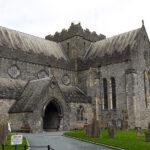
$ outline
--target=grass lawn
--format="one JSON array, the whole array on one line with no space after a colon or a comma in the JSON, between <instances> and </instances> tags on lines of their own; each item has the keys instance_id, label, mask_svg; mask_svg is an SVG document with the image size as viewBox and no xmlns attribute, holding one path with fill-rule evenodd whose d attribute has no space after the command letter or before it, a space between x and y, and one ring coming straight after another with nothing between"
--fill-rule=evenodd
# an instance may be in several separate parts
<instances>
[{"instance_id":1,"label":"grass lawn","mask_svg":"<svg viewBox=\"0 0 150 150\"><path fill-rule=\"evenodd\" d=\"M24 150L24 145L27 145L27 141L25 137L23 137L23 143L22 144L17 146L17 150ZM13 135L9 133L7 137L7 141L6 139L5 144L6 145L11 145L11 135ZM14 150L15 149L14 146L6 146L5 149L6 150ZM1 150L2 150L1 146L0 149Z\"/></svg>"},{"instance_id":2,"label":"grass lawn","mask_svg":"<svg viewBox=\"0 0 150 150\"><path fill-rule=\"evenodd\" d=\"M110 139L108 136L108 134L107 130L101 130L102 134L101 138L91 138L87 136L86 135L84 131L85 130L71 130L73 131L68 131L64 133L64 135L72 137L76 137L77 138L86 140L91 141L97 143L101 143L105 144L122 148L128 150L150 150L150 142L145 142L144 131L142 133L139 138L138 136L137 138L135 130L123 131L118 130L115 134L115 138L114 139Z\"/></svg>"}]
</instances>

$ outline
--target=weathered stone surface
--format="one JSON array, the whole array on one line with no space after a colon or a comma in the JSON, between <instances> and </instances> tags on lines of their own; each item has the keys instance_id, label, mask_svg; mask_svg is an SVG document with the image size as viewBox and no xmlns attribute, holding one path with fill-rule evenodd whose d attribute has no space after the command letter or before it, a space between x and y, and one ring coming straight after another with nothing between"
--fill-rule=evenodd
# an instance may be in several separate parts
<instances>
[{"instance_id":1,"label":"weathered stone surface","mask_svg":"<svg viewBox=\"0 0 150 150\"><path fill-rule=\"evenodd\" d=\"M39 38L3 28L0 28L0 79L1 86L0 91L0 118L6 121L10 121L11 125L14 130L19 129L23 126L25 121L30 125L32 131L34 132L43 130L43 119L45 114L45 110L51 100L56 100L57 107L61 107L63 113L57 113L60 118L59 130L62 130L78 128L83 128L85 123L91 123L93 116L93 109L96 109L96 119L100 121L101 127L108 127L109 122L114 121L113 125L117 128L123 129L139 127L146 128L149 120L150 120L150 92L149 88L150 78L150 63L149 59L150 55L150 46L148 37L144 26L141 28L106 39L103 35L98 36L97 34L91 33L87 30L83 30L80 24L72 24L68 31L63 30L60 34L55 34L55 36L46 38L57 41L58 43ZM107 92L108 108L104 108L104 90L103 79L105 78L107 82ZM115 78L116 104L116 108L113 108L113 94L111 78ZM83 120L78 120L78 114L77 110L82 106L84 109L83 114L79 116ZM2 84L4 83L1 78L5 78L5 81L11 80L10 84ZM41 78L48 76L50 80L53 76L53 82ZM17 105L18 112L11 112L12 106L14 110ZM31 87L31 83L39 83ZM127 114L123 114L125 110ZM26 111L30 108L31 111Z\"/></svg>"}]
</instances>

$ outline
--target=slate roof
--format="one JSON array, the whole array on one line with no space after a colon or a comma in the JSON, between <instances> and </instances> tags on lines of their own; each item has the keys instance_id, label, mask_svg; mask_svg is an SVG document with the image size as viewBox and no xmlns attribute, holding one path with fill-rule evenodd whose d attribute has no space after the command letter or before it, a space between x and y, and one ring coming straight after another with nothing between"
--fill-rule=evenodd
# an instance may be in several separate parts
<instances>
[{"instance_id":1,"label":"slate roof","mask_svg":"<svg viewBox=\"0 0 150 150\"><path fill-rule=\"evenodd\" d=\"M52 78L42 78L44 79L33 80L27 83L26 87L25 87L23 92L22 94L16 103L10 108L9 113L33 112L37 107L37 106L41 101L44 97L45 92L49 89L48 86L50 85L51 79ZM89 103L91 99L84 94L79 88L72 86L59 85L60 89L62 92L63 96L65 96L65 100L68 102L80 102Z\"/></svg>"},{"instance_id":2,"label":"slate roof","mask_svg":"<svg viewBox=\"0 0 150 150\"><path fill-rule=\"evenodd\" d=\"M134 30L124 33L108 38L102 40L91 44L91 45L87 51L86 52L84 56L84 60L91 59L98 57L100 58L105 56L106 55L111 55L115 52L116 54L117 52L121 53L125 50L130 47L130 49L133 49L135 45L136 43L137 45L137 40L136 38L137 36L140 32L142 28L137 28L139 29Z\"/></svg>"},{"instance_id":3,"label":"slate roof","mask_svg":"<svg viewBox=\"0 0 150 150\"><path fill-rule=\"evenodd\" d=\"M22 80L18 80L5 78L0 78L0 98L5 99L17 99L21 94L23 90L25 85L26 85L26 82Z\"/></svg>"},{"instance_id":4,"label":"slate roof","mask_svg":"<svg viewBox=\"0 0 150 150\"><path fill-rule=\"evenodd\" d=\"M46 40L42 38L41 38L31 35L20 32L10 29L4 27L0 27L0 46L5 46L12 49L19 49L23 51L30 52L28 51L33 51L35 53L41 54L42 52L45 56L49 56L53 55L58 59L62 57L62 58L66 59L66 58L63 53L61 49L60 44L59 44L55 42Z\"/></svg>"},{"instance_id":5,"label":"slate roof","mask_svg":"<svg viewBox=\"0 0 150 150\"><path fill-rule=\"evenodd\" d=\"M43 93L42 93L46 88L47 90L48 83L49 85L50 78L42 78L44 79L33 80L28 82L22 94L16 103L11 107L9 111L10 113L21 112L30 112L34 111L36 107L39 102L40 98L42 99L43 97Z\"/></svg>"},{"instance_id":6,"label":"slate roof","mask_svg":"<svg viewBox=\"0 0 150 150\"><path fill-rule=\"evenodd\" d=\"M54 65L61 66L63 61L64 63L68 62L68 58L67 57L63 51L60 44L52 41L46 40L43 38L42 38L27 34L17 31L3 27L0 27L0 57L15 59L22 61L29 62L38 63L46 65Z\"/></svg>"},{"instance_id":7,"label":"slate roof","mask_svg":"<svg viewBox=\"0 0 150 150\"><path fill-rule=\"evenodd\" d=\"M70 86L72 85L68 86L64 85L60 85L60 89L61 89L64 95L66 100L69 102L85 103L91 103L91 97L89 97L80 89L76 86Z\"/></svg>"}]
</instances>

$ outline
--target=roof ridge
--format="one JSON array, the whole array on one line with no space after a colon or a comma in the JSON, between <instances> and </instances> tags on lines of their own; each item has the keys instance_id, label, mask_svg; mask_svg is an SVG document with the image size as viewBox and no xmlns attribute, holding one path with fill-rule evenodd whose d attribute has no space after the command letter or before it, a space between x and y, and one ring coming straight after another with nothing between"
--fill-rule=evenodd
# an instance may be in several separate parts
<instances>
[{"instance_id":1,"label":"roof ridge","mask_svg":"<svg viewBox=\"0 0 150 150\"><path fill-rule=\"evenodd\" d=\"M33 34L26 33L21 31L18 31L18 30L6 27L0 26L0 28L12 31L12 32L16 32L22 34L34 37L40 39L44 40L45 41L55 43L59 45L60 44L54 41L51 41L41 37L33 35Z\"/></svg>"},{"instance_id":2,"label":"roof ridge","mask_svg":"<svg viewBox=\"0 0 150 150\"><path fill-rule=\"evenodd\" d=\"M106 39L101 40L93 43L93 44L97 43L108 40L109 39L111 39L119 36L124 34L128 34L135 31L139 30L139 31L143 28L141 27L136 29L135 29L125 32L111 36L112 37L106 37Z\"/></svg>"}]
</instances>

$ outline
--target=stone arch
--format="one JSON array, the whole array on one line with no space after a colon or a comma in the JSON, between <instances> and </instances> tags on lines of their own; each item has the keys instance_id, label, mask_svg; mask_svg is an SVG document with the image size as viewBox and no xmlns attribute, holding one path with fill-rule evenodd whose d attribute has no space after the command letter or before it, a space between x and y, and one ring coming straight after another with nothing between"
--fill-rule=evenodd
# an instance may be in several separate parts
<instances>
[{"instance_id":1,"label":"stone arch","mask_svg":"<svg viewBox=\"0 0 150 150\"><path fill-rule=\"evenodd\" d=\"M44 106L43 111L43 130L48 131L55 131L59 130L62 117L63 117L63 108L61 104L57 99L53 98L47 102Z\"/></svg>"}]
</instances>

